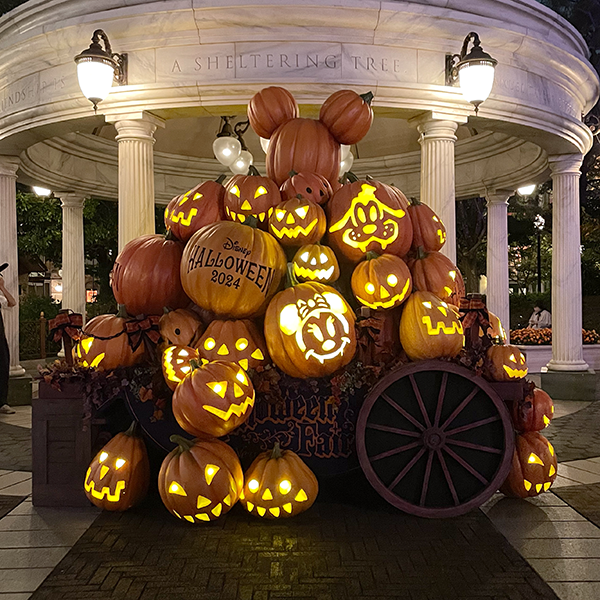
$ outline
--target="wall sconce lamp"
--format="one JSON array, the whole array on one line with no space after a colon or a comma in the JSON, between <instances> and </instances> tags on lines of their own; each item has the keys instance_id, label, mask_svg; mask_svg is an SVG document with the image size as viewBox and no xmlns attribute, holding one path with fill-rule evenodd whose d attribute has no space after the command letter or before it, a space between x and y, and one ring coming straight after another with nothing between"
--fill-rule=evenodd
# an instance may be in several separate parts
<instances>
[{"instance_id":1,"label":"wall sconce lamp","mask_svg":"<svg viewBox=\"0 0 600 600\"><path fill-rule=\"evenodd\" d=\"M461 91L466 99L474 105L476 115L480 104L486 100L490 95L494 80L495 68L499 62L481 49L481 42L477 33L471 32L465 37L460 54L446 55L446 86L453 86L457 80ZM473 44L471 51L467 54L469 42Z\"/></svg>"},{"instance_id":2,"label":"wall sconce lamp","mask_svg":"<svg viewBox=\"0 0 600 600\"><path fill-rule=\"evenodd\" d=\"M114 80L120 85L127 85L127 54L113 53L108 37L104 31L99 29L93 32L92 42L88 48L75 57L78 80L81 90L85 97L93 103L95 113L97 110L97 105L109 95ZM100 42L105 44L103 49Z\"/></svg>"},{"instance_id":3,"label":"wall sconce lamp","mask_svg":"<svg viewBox=\"0 0 600 600\"><path fill-rule=\"evenodd\" d=\"M238 157L242 150L242 146L239 140L235 137L233 129L229 121L236 117L222 116L221 119L222 125L213 144L213 152L217 160L224 166L230 166Z\"/></svg>"}]
</instances>

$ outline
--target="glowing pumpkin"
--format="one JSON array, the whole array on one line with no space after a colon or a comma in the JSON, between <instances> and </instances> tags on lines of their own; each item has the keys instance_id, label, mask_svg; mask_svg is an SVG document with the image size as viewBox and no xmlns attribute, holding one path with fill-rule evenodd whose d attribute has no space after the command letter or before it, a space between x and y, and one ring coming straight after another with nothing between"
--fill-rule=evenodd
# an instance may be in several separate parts
<instances>
[{"instance_id":1,"label":"glowing pumpkin","mask_svg":"<svg viewBox=\"0 0 600 600\"><path fill-rule=\"evenodd\" d=\"M243 473L238 457L228 445L218 440L189 440L173 435L170 440L179 445L163 460L158 479L158 488L163 503L170 513L179 519L195 524L213 521L225 514L231 509L238 499L243 486Z\"/></svg>"},{"instance_id":2,"label":"glowing pumpkin","mask_svg":"<svg viewBox=\"0 0 600 600\"><path fill-rule=\"evenodd\" d=\"M318 283L302 283L278 293L270 303L265 316L265 337L270 356L276 365L291 376L302 378L326 376L349 363L356 351L355 316L347 302L334 288Z\"/></svg>"},{"instance_id":3,"label":"glowing pumpkin","mask_svg":"<svg viewBox=\"0 0 600 600\"><path fill-rule=\"evenodd\" d=\"M191 347L184 345L173 345L166 348L163 353L162 360L162 370L165 381L170 389L174 391L176 388L190 372L192 368L191 361L199 359L198 351Z\"/></svg>"},{"instance_id":4,"label":"glowing pumpkin","mask_svg":"<svg viewBox=\"0 0 600 600\"><path fill-rule=\"evenodd\" d=\"M333 194L332 186L327 179L318 173L298 173L292 172L289 177L281 186L280 190L283 201L289 200L295 198L299 195L317 204L323 205L330 199Z\"/></svg>"},{"instance_id":5,"label":"glowing pumpkin","mask_svg":"<svg viewBox=\"0 0 600 600\"><path fill-rule=\"evenodd\" d=\"M493 345L486 351L486 376L493 381L509 381L522 378L526 376L528 372L526 358L516 346L508 345Z\"/></svg>"},{"instance_id":6,"label":"glowing pumpkin","mask_svg":"<svg viewBox=\"0 0 600 600\"><path fill-rule=\"evenodd\" d=\"M524 398L513 402L512 407L512 416L513 424L516 430L522 432L539 431L550 425L552 419L554 415L554 406L551 397L545 392L539 388L535 388Z\"/></svg>"},{"instance_id":7,"label":"glowing pumpkin","mask_svg":"<svg viewBox=\"0 0 600 600\"><path fill-rule=\"evenodd\" d=\"M433 251L438 251L444 246L447 236L445 227L441 220L433 210L428 206L413 198L408 208L413 228L413 236L412 249L416 251L421 246L426 252Z\"/></svg>"},{"instance_id":8,"label":"glowing pumpkin","mask_svg":"<svg viewBox=\"0 0 600 600\"><path fill-rule=\"evenodd\" d=\"M319 205L311 202L300 196L279 204L269 218L269 230L276 239L284 246L298 246L318 242L324 234L327 226L325 213Z\"/></svg>"},{"instance_id":9,"label":"glowing pumpkin","mask_svg":"<svg viewBox=\"0 0 600 600\"><path fill-rule=\"evenodd\" d=\"M169 344L189 346L193 346L203 331L203 326L199 317L192 311L185 309L178 309L173 311L166 310L159 323L159 328L162 339Z\"/></svg>"},{"instance_id":10,"label":"glowing pumpkin","mask_svg":"<svg viewBox=\"0 0 600 600\"><path fill-rule=\"evenodd\" d=\"M490 311L488 311L490 326L487 331L488 334L492 339L494 343L502 345L506 344L507 340L507 335L505 330L498 316Z\"/></svg>"},{"instance_id":11,"label":"glowing pumpkin","mask_svg":"<svg viewBox=\"0 0 600 600\"><path fill-rule=\"evenodd\" d=\"M296 253L293 259L293 272L298 281L316 281L322 283L331 283L337 280L340 275L339 265L335 254L331 248L317 244L314 244L301 247Z\"/></svg>"},{"instance_id":12,"label":"glowing pumpkin","mask_svg":"<svg viewBox=\"0 0 600 600\"><path fill-rule=\"evenodd\" d=\"M425 252L423 248L419 248L416 257L408 260L408 264L413 280L413 284L418 290L431 292L440 298L454 304L457 302L452 302L453 296L460 288L464 290L464 285L462 281L462 275L454 263L444 255L438 251Z\"/></svg>"},{"instance_id":13,"label":"glowing pumpkin","mask_svg":"<svg viewBox=\"0 0 600 600\"><path fill-rule=\"evenodd\" d=\"M288 518L304 512L313 505L318 493L318 482L315 476L297 454L288 450L281 451L277 443L273 450L262 453L253 462L244 475L245 482L243 492L240 497L240 502L250 514L267 519Z\"/></svg>"},{"instance_id":14,"label":"glowing pumpkin","mask_svg":"<svg viewBox=\"0 0 600 600\"><path fill-rule=\"evenodd\" d=\"M505 482L499 490L507 496L524 498L536 496L549 490L557 475L557 460L553 446L545 437L536 432L529 432L521 435L517 435L511 470Z\"/></svg>"},{"instance_id":15,"label":"glowing pumpkin","mask_svg":"<svg viewBox=\"0 0 600 600\"><path fill-rule=\"evenodd\" d=\"M360 95L351 90L341 90L329 96L320 109L320 121L324 123L337 141L341 144L351 145L360 142L370 129L373 119L373 112L370 104L374 95L370 92Z\"/></svg>"},{"instance_id":16,"label":"glowing pumpkin","mask_svg":"<svg viewBox=\"0 0 600 600\"><path fill-rule=\"evenodd\" d=\"M94 505L102 509L112 511L124 511L138 504L146 495L150 480L150 467L145 444L137 429L135 420L126 432L118 433L104 446L91 462L86 474L84 484L84 490L87 497Z\"/></svg>"},{"instance_id":17,"label":"glowing pumpkin","mask_svg":"<svg viewBox=\"0 0 600 600\"><path fill-rule=\"evenodd\" d=\"M401 343L408 357L413 361L447 357L451 358L458 355L464 344L463 328L458 315L449 305L430 292L415 291L405 303L400 322L399 334Z\"/></svg>"}]
</instances>

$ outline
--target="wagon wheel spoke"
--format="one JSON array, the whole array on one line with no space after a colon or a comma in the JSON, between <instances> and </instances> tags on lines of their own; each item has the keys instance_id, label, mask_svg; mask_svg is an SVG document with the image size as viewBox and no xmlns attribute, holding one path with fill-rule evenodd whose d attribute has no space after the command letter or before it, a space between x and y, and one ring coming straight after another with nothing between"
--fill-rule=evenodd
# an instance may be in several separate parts
<instances>
[{"instance_id":1,"label":"wagon wheel spoke","mask_svg":"<svg viewBox=\"0 0 600 600\"><path fill-rule=\"evenodd\" d=\"M425 427L416 419L405 410L396 403L391 397L384 392L381 396L385 401L404 417L416 427L421 431L425 431Z\"/></svg>"},{"instance_id":2,"label":"wagon wheel spoke","mask_svg":"<svg viewBox=\"0 0 600 600\"><path fill-rule=\"evenodd\" d=\"M369 458L371 462L377 461L403 452L420 446L422 445L421 441L416 441L381 453L374 456L370 456Z\"/></svg>"},{"instance_id":3,"label":"wagon wheel spoke","mask_svg":"<svg viewBox=\"0 0 600 600\"><path fill-rule=\"evenodd\" d=\"M411 460L402 470L388 487L389 490L393 490L396 486L404 477L416 463L423 455L427 451L423 446L419 451Z\"/></svg>"},{"instance_id":4,"label":"wagon wheel spoke","mask_svg":"<svg viewBox=\"0 0 600 600\"><path fill-rule=\"evenodd\" d=\"M409 377L410 382L421 412L424 419L425 424L427 428L431 427L431 422L428 414L421 394L419 388L413 375L411 374Z\"/></svg>"},{"instance_id":5,"label":"wagon wheel spoke","mask_svg":"<svg viewBox=\"0 0 600 600\"><path fill-rule=\"evenodd\" d=\"M484 452L495 454L502 454L503 450L498 448L494 448L490 447L463 441L459 440L447 439L446 442L448 444L459 446L479 451Z\"/></svg>"},{"instance_id":6,"label":"wagon wheel spoke","mask_svg":"<svg viewBox=\"0 0 600 600\"><path fill-rule=\"evenodd\" d=\"M438 428L441 415L442 409L446 391L448 377L448 373L444 372L441 383L439 392L434 421L434 426Z\"/></svg>"},{"instance_id":7,"label":"wagon wheel spoke","mask_svg":"<svg viewBox=\"0 0 600 600\"><path fill-rule=\"evenodd\" d=\"M406 430L384 425L368 423L366 426L369 430L370 429L392 433L409 437L420 437L421 434L417 432Z\"/></svg>"},{"instance_id":8,"label":"wagon wheel spoke","mask_svg":"<svg viewBox=\"0 0 600 600\"><path fill-rule=\"evenodd\" d=\"M495 422L502 420L499 415L495 415L486 419L481 420L450 430L446 430L446 435L450 436L466 431L486 425Z\"/></svg>"},{"instance_id":9,"label":"wagon wheel spoke","mask_svg":"<svg viewBox=\"0 0 600 600\"><path fill-rule=\"evenodd\" d=\"M485 485L489 483L487 479L483 476L463 459L457 454L448 447L442 448L455 460L465 469Z\"/></svg>"},{"instance_id":10,"label":"wagon wheel spoke","mask_svg":"<svg viewBox=\"0 0 600 600\"><path fill-rule=\"evenodd\" d=\"M480 390L479 386L475 386L473 390L469 394L452 413L440 428L443 430L449 425L453 422L453 421L468 404L470 403Z\"/></svg>"},{"instance_id":11,"label":"wagon wheel spoke","mask_svg":"<svg viewBox=\"0 0 600 600\"><path fill-rule=\"evenodd\" d=\"M436 452L442 468L446 481L451 493L455 506L458 506L460 503L453 481L447 466L446 462L440 449L437 449Z\"/></svg>"},{"instance_id":12,"label":"wagon wheel spoke","mask_svg":"<svg viewBox=\"0 0 600 600\"><path fill-rule=\"evenodd\" d=\"M425 474L424 476L421 494L420 502L420 506L424 506L427 494L431 474L431 470L434 454L435 454L434 450L429 450Z\"/></svg>"}]
</instances>

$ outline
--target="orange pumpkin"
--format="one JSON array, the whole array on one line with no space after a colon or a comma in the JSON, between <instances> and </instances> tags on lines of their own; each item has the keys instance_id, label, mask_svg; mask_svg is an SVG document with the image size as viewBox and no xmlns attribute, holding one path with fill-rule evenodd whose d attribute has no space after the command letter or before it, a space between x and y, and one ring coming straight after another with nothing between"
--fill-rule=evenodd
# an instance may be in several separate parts
<instances>
[{"instance_id":1,"label":"orange pumpkin","mask_svg":"<svg viewBox=\"0 0 600 600\"><path fill-rule=\"evenodd\" d=\"M350 145L355 144L362 140L369 130L373 120L373 112L370 104L374 95L370 92L360 95L351 90L341 90L329 96L320 109L319 120L326 126L337 141L341 144Z\"/></svg>"},{"instance_id":2,"label":"orange pumpkin","mask_svg":"<svg viewBox=\"0 0 600 600\"><path fill-rule=\"evenodd\" d=\"M490 311L488 311L490 326L487 331L488 335L493 339L494 343L504 345L507 341L507 335L505 330L498 316Z\"/></svg>"},{"instance_id":3,"label":"orange pumpkin","mask_svg":"<svg viewBox=\"0 0 600 600\"><path fill-rule=\"evenodd\" d=\"M310 244L301 247L296 253L293 259L293 268L294 274L298 281L316 281L322 283L331 283L336 281L340 275L339 265L335 254L331 248L318 244Z\"/></svg>"},{"instance_id":4,"label":"orange pumpkin","mask_svg":"<svg viewBox=\"0 0 600 600\"><path fill-rule=\"evenodd\" d=\"M281 125L299 116L299 109L295 99L290 92L283 88L275 86L271 86L263 89L255 94L249 102L247 112L251 127L262 138L269 139L277 128Z\"/></svg>"},{"instance_id":5,"label":"orange pumpkin","mask_svg":"<svg viewBox=\"0 0 600 600\"><path fill-rule=\"evenodd\" d=\"M298 246L318 242L324 235L327 224L325 213L319 205L311 202L301 196L283 202L276 207L273 213L269 218L269 230L276 239L284 246Z\"/></svg>"},{"instance_id":6,"label":"orange pumpkin","mask_svg":"<svg viewBox=\"0 0 600 600\"><path fill-rule=\"evenodd\" d=\"M281 186L281 195L283 201L295 198L299 195L315 203L322 205L326 203L331 197L333 193L331 185L327 179L318 173L299 173L291 172L289 177Z\"/></svg>"},{"instance_id":7,"label":"orange pumpkin","mask_svg":"<svg viewBox=\"0 0 600 600\"><path fill-rule=\"evenodd\" d=\"M461 273L454 263L444 255L438 251L425 252L423 248L419 248L415 257L407 261L413 280L413 284L415 288L421 291L428 291L434 294L440 298L454 304L459 304L453 301L453 295L460 289L464 290L464 286Z\"/></svg>"},{"instance_id":8,"label":"orange pumpkin","mask_svg":"<svg viewBox=\"0 0 600 600\"><path fill-rule=\"evenodd\" d=\"M162 357L162 366L163 376L168 387L174 391L177 387L190 372L192 368L191 361L199 359L198 351L194 348L184 345L170 345L164 351Z\"/></svg>"},{"instance_id":9,"label":"orange pumpkin","mask_svg":"<svg viewBox=\"0 0 600 600\"><path fill-rule=\"evenodd\" d=\"M525 356L522 353L516 346L508 345L493 345L486 351L486 376L493 381L509 381L524 378L527 374L528 370Z\"/></svg>"},{"instance_id":10,"label":"orange pumpkin","mask_svg":"<svg viewBox=\"0 0 600 600\"><path fill-rule=\"evenodd\" d=\"M201 320L194 312L186 309L178 309L173 311L166 310L159 322L159 328L162 339L168 344L175 345L193 346L202 333L203 327Z\"/></svg>"},{"instance_id":11,"label":"orange pumpkin","mask_svg":"<svg viewBox=\"0 0 600 600\"><path fill-rule=\"evenodd\" d=\"M426 252L433 251L438 251L444 246L447 236L445 226L434 211L428 206L413 198L408 208L413 228L413 238L412 247L415 251L421 246Z\"/></svg>"},{"instance_id":12,"label":"orange pumpkin","mask_svg":"<svg viewBox=\"0 0 600 600\"><path fill-rule=\"evenodd\" d=\"M512 407L512 418L515 429L522 432L539 431L550 425L552 419L554 415L554 406L551 397L545 392L539 388L535 388L524 398L513 402Z\"/></svg>"},{"instance_id":13,"label":"orange pumpkin","mask_svg":"<svg viewBox=\"0 0 600 600\"><path fill-rule=\"evenodd\" d=\"M262 177L256 168L251 165L248 175L235 175L227 182L224 203L227 219L244 223L250 217L254 217L266 227L266 223L273 210L281 201L281 195L277 184L267 177Z\"/></svg>"}]
</instances>

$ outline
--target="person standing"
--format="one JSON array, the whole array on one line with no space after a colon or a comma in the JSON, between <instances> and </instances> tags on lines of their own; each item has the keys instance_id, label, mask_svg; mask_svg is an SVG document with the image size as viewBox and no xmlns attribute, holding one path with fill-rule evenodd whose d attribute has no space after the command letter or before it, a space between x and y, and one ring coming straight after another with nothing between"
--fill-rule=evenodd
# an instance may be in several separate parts
<instances>
[{"instance_id":1,"label":"person standing","mask_svg":"<svg viewBox=\"0 0 600 600\"><path fill-rule=\"evenodd\" d=\"M16 300L7 289L3 276L0 274L0 414L14 414L15 412L8 404L8 391L10 367L10 357L8 343L6 338L4 324L2 316L2 311L8 308L13 308L16 304ZM8 266L6 263L0 267L0 272Z\"/></svg>"}]
</instances>

